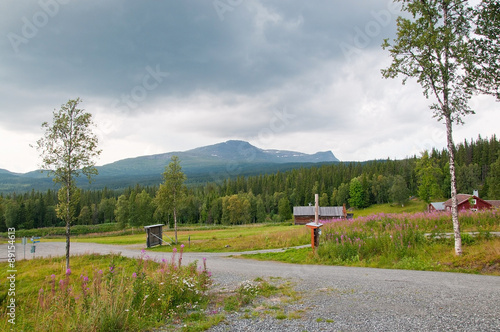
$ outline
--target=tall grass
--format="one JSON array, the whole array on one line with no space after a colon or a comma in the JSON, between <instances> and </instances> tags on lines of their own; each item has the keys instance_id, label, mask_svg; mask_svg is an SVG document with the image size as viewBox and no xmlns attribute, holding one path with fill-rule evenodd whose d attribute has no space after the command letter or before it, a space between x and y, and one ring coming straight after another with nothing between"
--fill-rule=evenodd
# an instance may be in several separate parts
<instances>
[{"instance_id":1,"label":"tall grass","mask_svg":"<svg viewBox=\"0 0 500 332\"><path fill-rule=\"evenodd\" d=\"M445 233L452 232L453 228L450 214L441 212L427 213L422 212L413 214L406 213L398 214L380 214L348 220L342 220L324 221L323 236L323 245L318 248L318 255L321 260L333 263L350 263L362 261L368 262L372 260L398 262L407 262L420 259L432 243L438 241L447 241ZM500 226L500 219L496 210L486 210L478 212L461 211L459 217L460 222L463 230L479 232L479 236L488 238L491 231L498 230ZM465 244L474 240L469 234L463 234Z\"/></svg>"},{"instance_id":2,"label":"tall grass","mask_svg":"<svg viewBox=\"0 0 500 332\"><path fill-rule=\"evenodd\" d=\"M174 251L170 259L159 262L152 261L143 250L142 257L129 263L130 259L115 255L106 256L107 267L91 267L87 266L88 270L79 268L46 275L38 290L25 294L19 294L15 330L28 331L137 331L159 326L176 319L186 312L205 306L208 302L207 290L212 280L203 259L203 266L198 268L196 263L185 266L182 265L182 250L178 253ZM11 327L7 322L5 311L1 315L3 331Z\"/></svg>"}]
</instances>

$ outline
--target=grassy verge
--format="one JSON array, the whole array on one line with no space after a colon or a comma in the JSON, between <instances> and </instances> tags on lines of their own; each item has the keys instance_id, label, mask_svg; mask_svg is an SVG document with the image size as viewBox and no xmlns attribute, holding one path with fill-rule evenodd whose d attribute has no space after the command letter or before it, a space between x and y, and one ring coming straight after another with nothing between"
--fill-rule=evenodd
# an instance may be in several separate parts
<instances>
[{"instance_id":1,"label":"grassy verge","mask_svg":"<svg viewBox=\"0 0 500 332\"><path fill-rule=\"evenodd\" d=\"M500 238L486 240L479 240L475 243L470 245L464 245L464 252L462 256L456 256L453 252L453 244L452 240L443 240L433 243L422 249L422 254L400 258L388 256L380 256L369 260L356 258L350 259L332 259L324 254L323 250L327 251L328 247L324 244L320 245L320 254L314 254L311 248L295 249L290 249L283 252L244 255L242 257L261 260L271 260L297 264L314 264L348 266L380 268L451 272L469 273L491 275L496 275L500 276Z\"/></svg>"},{"instance_id":2,"label":"grassy verge","mask_svg":"<svg viewBox=\"0 0 500 332\"><path fill-rule=\"evenodd\" d=\"M297 302L301 297L294 289L292 284L288 281L277 278L271 278L267 281L259 277L254 280L246 280L240 283L236 290L227 293L220 297L218 307L227 313L241 313L241 318L246 319L254 319L269 316L279 319L298 319L302 317L302 313L296 311L285 313L285 307L289 304Z\"/></svg>"},{"instance_id":3,"label":"grassy verge","mask_svg":"<svg viewBox=\"0 0 500 332\"><path fill-rule=\"evenodd\" d=\"M210 272L206 270L205 260L199 268L194 264L186 266L180 265L183 252L178 252L167 261L157 262L149 260L145 252L140 259L131 259L117 255L89 255L73 256L71 270L65 270L65 258L24 260L16 262L16 284L14 297L4 287L0 289L0 330L36 331L150 331L158 328L169 331L203 331L224 321L228 314L244 310L243 318L253 318L265 315L272 315L279 319L284 315L283 306L299 299L291 284L278 278L248 280L243 282L234 290L208 290L211 283ZM0 278L7 280L7 266L2 266ZM297 311L283 316L290 319L301 318ZM6 304L15 298L15 311L9 309Z\"/></svg>"},{"instance_id":4,"label":"grassy verge","mask_svg":"<svg viewBox=\"0 0 500 332\"><path fill-rule=\"evenodd\" d=\"M393 214L382 214L348 220L340 220L325 224L320 246L314 254L310 248L275 253L247 255L252 258L298 263L355 266L386 268L462 272L500 275L500 238L492 237L491 232L500 230L500 219L494 210L475 213L460 213L460 221L465 232L462 234L463 256L454 256L454 240L443 235L452 231L451 218L447 213ZM477 232L473 237L466 231Z\"/></svg>"},{"instance_id":5,"label":"grassy verge","mask_svg":"<svg viewBox=\"0 0 500 332\"><path fill-rule=\"evenodd\" d=\"M189 318L198 313L198 321L209 322L204 310L209 302L208 289L211 281L210 274L203 266L199 268L195 265L181 266L177 256L168 261L156 262L143 258L131 259L116 255L86 255L72 257L72 268L66 271L64 258L35 259L28 261L24 260L16 262L15 285L15 295L4 287L0 288L0 330L7 331L13 327L20 331L137 331L146 330ZM5 281L9 275L5 264L1 269L0 278ZM8 309L7 304L11 302L15 298L15 310Z\"/></svg>"}]
</instances>

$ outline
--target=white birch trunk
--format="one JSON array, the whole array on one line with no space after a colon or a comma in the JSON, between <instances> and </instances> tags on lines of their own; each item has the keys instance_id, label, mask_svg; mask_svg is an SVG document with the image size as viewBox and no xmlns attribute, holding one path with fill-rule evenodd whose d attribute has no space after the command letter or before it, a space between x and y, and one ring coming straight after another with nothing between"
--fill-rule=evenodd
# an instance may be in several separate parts
<instances>
[{"instance_id":1,"label":"white birch trunk","mask_svg":"<svg viewBox=\"0 0 500 332\"><path fill-rule=\"evenodd\" d=\"M454 232L455 246L455 251L456 255L462 255L462 247L460 229L460 225L458 217L458 212L457 191L456 186L455 163L454 148L454 144L452 136L452 128L451 119L447 118L446 120L447 138L447 145L449 153L449 163L451 182L451 194L452 204L451 209L453 228Z\"/></svg>"},{"instance_id":2,"label":"white birch trunk","mask_svg":"<svg viewBox=\"0 0 500 332\"><path fill-rule=\"evenodd\" d=\"M71 197L70 188L68 184L66 186L66 235L66 269L67 271L70 267L70 216L70 209Z\"/></svg>"},{"instance_id":3,"label":"white birch trunk","mask_svg":"<svg viewBox=\"0 0 500 332\"><path fill-rule=\"evenodd\" d=\"M176 209L175 205L173 210L174 218L174 225L175 241L176 246L178 242L177 231L177 222L176 213Z\"/></svg>"},{"instance_id":4,"label":"white birch trunk","mask_svg":"<svg viewBox=\"0 0 500 332\"><path fill-rule=\"evenodd\" d=\"M452 112L450 108L449 95L449 82L448 78L449 68L449 50L446 46L445 51L445 68L443 78L443 102L442 109L446 123L447 137L447 146L449 154L449 165L451 181L451 195L452 203L451 210L454 233L455 245L455 251L456 255L462 255L462 250L459 219L458 218L458 208L456 184L455 165L455 159L454 152L455 150L452 133L452 120L451 116ZM448 6L445 2L443 5L443 17L445 28L448 24Z\"/></svg>"}]
</instances>

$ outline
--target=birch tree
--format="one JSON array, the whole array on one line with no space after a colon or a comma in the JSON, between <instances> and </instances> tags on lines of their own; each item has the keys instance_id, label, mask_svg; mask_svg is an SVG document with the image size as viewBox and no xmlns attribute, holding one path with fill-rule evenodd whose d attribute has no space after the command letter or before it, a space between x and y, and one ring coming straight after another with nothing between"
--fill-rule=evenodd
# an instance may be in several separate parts
<instances>
[{"instance_id":1,"label":"birch tree","mask_svg":"<svg viewBox=\"0 0 500 332\"><path fill-rule=\"evenodd\" d=\"M381 71L384 78L403 77L403 84L410 78L416 78L423 89L424 96L435 101L430 107L438 121L443 121L446 127L447 147L449 154L449 168L451 180L452 217L455 241L455 254L462 255L462 248L458 216L455 168L455 148L453 138L453 124L463 124L463 116L475 113L467 104L475 92L495 94L498 90L498 81L488 76L487 69L494 72L498 54L488 40L498 31L485 20L479 17L494 17L498 23L498 1L482 1L491 4L480 6L475 9L469 6L467 1L455 0L394 0L403 4L401 9L411 15L397 18L397 35L393 43L386 39L382 47L389 50L392 62L388 68ZM483 50L477 55L472 45L475 44ZM481 36L481 23L485 30ZM475 84L476 79L479 84Z\"/></svg>"},{"instance_id":2,"label":"birch tree","mask_svg":"<svg viewBox=\"0 0 500 332\"><path fill-rule=\"evenodd\" d=\"M42 160L41 168L48 171L55 182L61 185L58 195L57 215L66 222L66 268L70 269L70 228L75 216L75 208L79 199L79 192L76 186L75 179L83 174L91 181L92 177L98 174L95 164L95 160L102 151L98 148L98 139L92 130L94 125L91 114L77 107L82 101L78 98L69 101L58 110L54 110L52 124L45 122L41 125L45 131L44 136L37 141L36 146Z\"/></svg>"},{"instance_id":3,"label":"birch tree","mask_svg":"<svg viewBox=\"0 0 500 332\"><path fill-rule=\"evenodd\" d=\"M175 155L171 157L171 161L167 167L165 167L165 172L163 173L164 183L160 185L159 189L156 194L155 201L157 208L161 214L173 213L174 221L175 244L178 244L177 231L177 214L180 203L185 195L185 189L184 182L186 178L185 174L182 172L182 168L180 165L180 159Z\"/></svg>"}]
</instances>

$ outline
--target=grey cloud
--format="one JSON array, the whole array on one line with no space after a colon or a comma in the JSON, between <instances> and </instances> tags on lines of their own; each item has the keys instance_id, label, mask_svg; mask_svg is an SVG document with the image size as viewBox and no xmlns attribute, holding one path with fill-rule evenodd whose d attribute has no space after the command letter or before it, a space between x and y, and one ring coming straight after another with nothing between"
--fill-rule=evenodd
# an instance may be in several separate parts
<instances>
[{"instance_id":1,"label":"grey cloud","mask_svg":"<svg viewBox=\"0 0 500 332\"><path fill-rule=\"evenodd\" d=\"M324 1L311 3L300 1L248 1L229 13L223 22L219 21L211 1L178 1L172 2L150 1L109 1L103 2L91 1L81 2L71 1L66 5L62 5L59 11L26 45L20 44L18 54L3 41L3 52L6 59L5 67L22 68L24 73L17 76L17 83L36 89L42 84L55 89L70 86L76 90L99 95L105 95L125 93L141 80L145 67L159 65L171 74L170 78L150 95L188 94L195 89L218 91L232 91L247 93L259 93L300 75L326 60L344 56L338 42L344 40L348 41L356 26L363 27L370 18L370 11L384 7L386 1L373 1L360 7L353 3ZM21 31L22 17L30 18L40 8L36 2L32 2L32 6L17 8L12 15L20 20L10 20L10 31ZM279 20L269 22L259 29L259 11L257 6L278 16ZM358 13L356 22L345 12ZM378 48L379 43L372 43Z\"/></svg>"},{"instance_id":2,"label":"grey cloud","mask_svg":"<svg viewBox=\"0 0 500 332\"><path fill-rule=\"evenodd\" d=\"M113 114L108 119L123 118L125 123L137 123L136 136L154 141L155 131L167 125L169 133L157 133L162 139L178 129L185 135L209 137L221 141L229 138L256 139L263 130L274 130L283 137L310 137L327 132L332 141L346 140L346 145L355 144L352 133L357 131L364 146L371 145L369 131L387 127L389 122L404 123L399 127L417 130L422 118L434 122L419 89L402 89L399 82L382 80L379 70L389 56L379 48L383 38L394 36L396 14L388 8L393 2L388 0L361 1L241 0L221 17L214 6L214 1L185 0L181 1L93 0L43 0L48 3L60 3L57 14L47 15L48 21L16 51L8 37L10 32L22 36L23 25L41 11L40 2L5 0L0 3L0 12L9 13L0 23L0 111L3 126L26 131L38 130L41 122L50 120L51 112L71 98L81 97L87 110ZM272 123L274 113L284 109L296 116L282 127ZM127 129L113 127L107 141L122 140ZM162 123L151 124L147 134L139 132L144 125L141 121L155 120L156 113ZM378 136L385 142L391 139L391 130ZM419 118L405 125L416 114ZM417 106L423 109L416 113Z\"/></svg>"}]
</instances>

